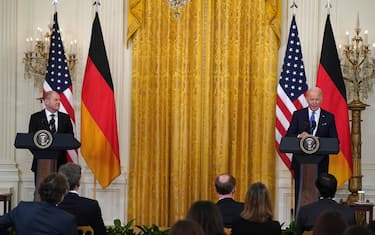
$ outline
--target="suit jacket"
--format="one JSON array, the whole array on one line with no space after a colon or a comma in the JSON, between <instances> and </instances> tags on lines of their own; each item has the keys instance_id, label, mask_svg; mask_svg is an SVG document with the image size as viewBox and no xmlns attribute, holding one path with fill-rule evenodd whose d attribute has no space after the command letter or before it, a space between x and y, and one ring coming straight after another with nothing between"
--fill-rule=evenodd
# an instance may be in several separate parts
<instances>
[{"instance_id":1,"label":"suit jacket","mask_svg":"<svg viewBox=\"0 0 375 235\"><path fill-rule=\"evenodd\" d=\"M322 109L321 108L320 113L319 121L317 125L317 130L315 136L320 137L338 138L334 115L331 113ZM292 118L290 125L287 131L286 136L293 136L295 137L299 134L303 132L309 132L310 127L309 126L309 117L308 108L304 108L294 112ZM322 160L322 162L327 169L328 167L328 154L325 159ZM295 169L298 165L293 156L292 163L292 168ZM322 167L322 165L319 166Z\"/></svg>"},{"instance_id":2,"label":"suit jacket","mask_svg":"<svg viewBox=\"0 0 375 235\"><path fill-rule=\"evenodd\" d=\"M311 231L316 222L317 219L322 212L329 211L337 211L341 213L348 224L349 225L355 225L355 216L354 211L352 208L342 205L331 199L325 198L326 199L321 199L317 201L307 205L300 208L297 219L296 224L296 234L299 235L303 234L304 231Z\"/></svg>"},{"instance_id":3,"label":"suit jacket","mask_svg":"<svg viewBox=\"0 0 375 235\"><path fill-rule=\"evenodd\" d=\"M21 202L10 212L0 217L0 229L5 229L9 227L14 227L16 231L17 235L49 235L53 234L58 235L73 235L77 234L77 227L75 221L74 216L57 207L56 205L46 202Z\"/></svg>"},{"instance_id":4,"label":"suit jacket","mask_svg":"<svg viewBox=\"0 0 375 235\"><path fill-rule=\"evenodd\" d=\"M250 235L248 234L255 235L281 235L281 227L278 221L270 220L267 221L263 223L259 223L246 220L242 218L237 218L239 219L234 220L231 232L231 235Z\"/></svg>"},{"instance_id":5,"label":"suit jacket","mask_svg":"<svg viewBox=\"0 0 375 235\"><path fill-rule=\"evenodd\" d=\"M105 226L102 217L101 210L97 201L95 200L83 197L80 197L77 193L69 192L64 198L64 200L57 206L75 216L76 222L78 226L84 226L88 225L92 227L95 235L103 235L107 234Z\"/></svg>"},{"instance_id":6,"label":"suit jacket","mask_svg":"<svg viewBox=\"0 0 375 235\"><path fill-rule=\"evenodd\" d=\"M319 137L324 137L337 138L338 136L334 116L333 114L325 110L321 109L320 113L319 122L317 126L317 130L315 135ZM304 131L309 132L309 117L308 108L304 108L294 112L286 136L296 136Z\"/></svg>"},{"instance_id":7,"label":"suit jacket","mask_svg":"<svg viewBox=\"0 0 375 235\"><path fill-rule=\"evenodd\" d=\"M224 226L229 228L233 226L232 225L233 220L239 217L244 208L244 204L236 201L231 198L225 198L223 199L222 199L217 202L217 206L218 206L221 212L223 218Z\"/></svg>"},{"instance_id":8,"label":"suit jacket","mask_svg":"<svg viewBox=\"0 0 375 235\"><path fill-rule=\"evenodd\" d=\"M45 110L42 110L31 115L29 125L29 133L34 133L39 130L46 129L44 130L49 130L49 127L46 115ZM59 133L69 133L73 134L73 130L72 123L71 123L69 115L66 114L61 112L58 112L58 128L56 132ZM57 170L60 165L67 163L66 155L65 151L61 151L58 155L57 166ZM37 162L35 156L34 157L31 170L35 172L37 168Z\"/></svg>"}]
</instances>

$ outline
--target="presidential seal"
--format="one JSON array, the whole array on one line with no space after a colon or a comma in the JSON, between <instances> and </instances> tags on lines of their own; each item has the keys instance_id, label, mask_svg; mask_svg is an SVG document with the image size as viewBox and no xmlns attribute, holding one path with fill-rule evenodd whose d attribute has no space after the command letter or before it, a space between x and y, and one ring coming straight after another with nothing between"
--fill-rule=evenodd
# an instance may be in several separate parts
<instances>
[{"instance_id":1,"label":"presidential seal","mask_svg":"<svg viewBox=\"0 0 375 235\"><path fill-rule=\"evenodd\" d=\"M319 149L320 145L319 139L315 136L311 135L310 135L303 137L300 141L300 148L302 151L303 152L307 154L312 154L316 153Z\"/></svg>"},{"instance_id":2,"label":"presidential seal","mask_svg":"<svg viewBox=\"0 0 375 235\"><path fill-rule=\"evenodd\" d=\"M48 148L52 145L53 139L53 137L49 130L38 130L34 135L33 139L35 146L36 146L40 149L44 149Z\"/></svg>"}]
</instances>

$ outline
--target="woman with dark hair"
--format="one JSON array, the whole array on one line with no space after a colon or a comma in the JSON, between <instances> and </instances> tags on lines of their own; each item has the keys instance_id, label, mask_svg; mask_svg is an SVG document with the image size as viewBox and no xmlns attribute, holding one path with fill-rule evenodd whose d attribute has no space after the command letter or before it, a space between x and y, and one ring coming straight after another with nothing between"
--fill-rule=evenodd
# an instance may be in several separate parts
<instances>
[{"instance_id":1,"label":"woman with dark hair","mask_svg":"<svg viewBox=\"0 0 375 235\"><path fill-rule=\"evenodd\" d=\"M12 227L16 230L16 234L21 235L32 235L36 234L40 235L43 234L48 235L52 234L69 235L77 234L77 228L74 216L58 208L56 205L62 201L69 188L68 182L65 175L53 173L45 178L41 184L40 183L39 191L41 202L26 202L22 201L10 212L0 217L0 230Z\"/></svg>"},{"instance_id":2,"label":"woman with dark hair","mask_svg":"<svg viewBox=\"0 0 375 235\"><path fill-rule=\"evenodd\" d=\"M224 235L224 226L222 216L220 211L218 207L213 202L209 201L198 201L194 203L193 203L187 214L187 219L189 219L197 222L202 228L205 233L205 235Z\"/></svg>"},{"instance_id":3,"label":"woman with dark hair","mask_svg":"<svg viewBox=\"0 0 375 235\"><path fill-rule=\"evenodd\" d=\"M192 220L179 220L172 226L168 234L171 235L205 235L205 234L201 226L196 222Z\"/></svg>"},{"instance_id":4,"label":"woman with dark hair","mask_svg":"<svg viewBox=\"0 0 375 235\"><path fill-rule=\"evenodd\" d=\"M239 218L233 222L232 231L232 235L246 235L250 234L255 235L281 235L281 227L278 221L272 220L273 215L271 207L271 202L270 198L269 193L266 187L263 183L258 182L251 185L248 190L246 195L246 199L244 205L244 209L240 215L240 218Z\"/></svg>"},{"instance_id":5,"label":"woman with dark hair","mask_svg":"<svg viewBox=\"0 0 375 235\"><path fill-rule=\"evenodd\" d=\"M348 227L347 223L342 215L339 211L326 211L321 214L318 218L313 229L313 235L342 235L346 228Z\"/></svg>"}]
</instances>

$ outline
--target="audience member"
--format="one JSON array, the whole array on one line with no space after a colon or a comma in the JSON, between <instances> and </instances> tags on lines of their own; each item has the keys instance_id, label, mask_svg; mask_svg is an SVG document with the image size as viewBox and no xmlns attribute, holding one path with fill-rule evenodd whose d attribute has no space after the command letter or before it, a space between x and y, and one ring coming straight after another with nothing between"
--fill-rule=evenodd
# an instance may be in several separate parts
<instances>
[{"instance_id":1,"label":"audience member","mask_svg":"<svg viewBox=\"0 0 375 235\"><path fill-rule=\"evenodd\" d=\"M77 227L75 221L74 216L58 208L57 204L61 202L69 187L66 177L61 174L53 173L45 178L41 183L38 191L39 191L41 202L26 202L22 201L10 212L0 217L0 229L6 229L12 226L16 231L16 235L49 235L53 234L68 235L72 235L77 234Z\"/></svg>"},{"instance_id":2,"label":"audience member","mask_svg":"<svg viewBox=\"0 0 375 235\"><path fill-rule=\"evenodd\" d=\"M299 235L303 234L304 231L311 231L316 223L316 221L320 214L325 211L336 211L340 212L348 225L352 225L355 224L355 217L354 210L351 208L340 204L335 201L334 198L336 191L337 186L337 182L336 177L332 175L327 173L322 173L317 177L315 184L320 194L320 199L317 201L307 205L301 208L297 216L296 225L296 234Z\"/></svg>"},{"instance_id":3,"label":"audience member","mask_svg":"<svg viewBox=\"0 0 375 235\"><path fill-rule=\"evenodd\" d=\"M319 216L313 229L313 235L342 235L345 230L348 226L342 214L338 211L326 211L319 215Z\"/></svg>"},{"instance_id":4,"label":"audience member","mask_svg":"<svg viewBox=\"0 0 375 235\"><path fill-rule=\"evenodd\" d=\"M192 220L179 220L172 226L168 234L171 235L205 235L205 234L201 226L196 222Z\"/></svg>"},{"instance_id":5,"label":"audience member","mask_svg":"<svg viewBox=\"0 0 375 235\"><path fill-rule=\"evenodd\" d=\"M363 226L359 225L354 225L347 227L347 228L342 235L374 235L374 233L369 229Z\"/></svg>"},{"instance_id":6,"label":"audience member","mask_svg":"<svg viewBox=\"0 0 375 235\"><path fill-rule=\"evenodd\" d=\"M223 218L224 226L228 228L232 227L232 221L236 218L238 218L244 207L243 203L235 201L233 198L236 187L236 179L232 175L228 174L223 174L216 177L215 182L215 188L218 195L218 201L216 204L219 208L221 212Z\"/></svg>"},{"instance_id":7,"label":"audience member","mask_svg":"<svg viewBox=\"0 0 375 235\"><path fill-rule=\"evenodd\" d=\"M373 231L371 232L375 235L375 221L370 221L367 227L370 231Z\"/></svg>"},{"instance_id":8,"label":"audience member","mask_svg":"<svg viewBox=\"0 0 375 235\"><path fill-rule=\"evenodd\" d=\"M246 235L250 234L255 235L281 235L281 227L279 222L272 220L273 215L271 207L271 203L269 193L266 187L263 183L258 182L251 185L248 190L246 195L246 199L244 205L244 209L239 218L233 221L232 230L232 235Z\"/></svg>"},{"instance_id":9,"label":"audience member","mask_svg":"<svg viewBox=\"0 0 375 235\"><path fill-rule=\"evenodd\" d=\"M202 228L205 233L205 235L224 235L224 227L222 217L219 209L215 204L210 201L198 201L194 203L193 203L187 214L187 219L193 220L197 222Z\"/></svg>"},{"instance_id":10,"label":"audience member","mask_svg":"<svg viewBox=\"0 0 375 235\"><path fill-rule=\"evenodd\" d=\"M80 186L81 173L81 169L80 165L73 163L66 163L59 168L59 172L67 177L69 184L69 193L65 197L63 201L59 205L59 207L66 211L75 216L77 225L80 226L92 226L95 235L102 235L106 234L106 229L102 217L101 210L97 201L95 200L79 196L77 191Z\"/></svg>"}]
</instances>

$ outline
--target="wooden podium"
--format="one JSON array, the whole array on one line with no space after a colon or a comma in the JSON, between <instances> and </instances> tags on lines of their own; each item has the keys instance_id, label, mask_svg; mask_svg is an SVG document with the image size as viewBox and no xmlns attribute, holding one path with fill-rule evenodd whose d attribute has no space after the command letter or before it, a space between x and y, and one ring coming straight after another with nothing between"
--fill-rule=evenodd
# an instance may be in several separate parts
<instances>
[{"instance_id":1,"label":"wooden podium","mask_svg":"<svg viewBox=\"0 0 375 235\"><path fill-rule=\"evenodd\" d=\"M38 167L36 171L35 186L36 184L35 195L35 200L39 201L38 189L40 184L44 179L47 176L54 172L57 172L57 166L56 162L60 152L63 151L80 148L80 144L78 140L76 140L72 134L62 133L48 134L51 138L47 148L40 145L37 141L37 137L35 136L38 132L36 134L32 133L17 133L14 146L19 149L29 149L38 162Z\"/></svg>"},{"instance_id":2,"label":"wooden podium","mask_svg":"<svg viewBox=\"0 0 375 235\"><path fill-rule=\"evenodd\" d=\"M295 179L295 182L299 182L299 192L295 192L296 195L299 195L299 198L296 198L296 206L295 211L297 216L300 207L313 202L317 200L319 196L319 193L314 183L318 175L318 165L322 160L325 157L330 154L337 154L339 151L339 144L337 138L327 138L313 137L318 139L319 142L317 152L310 154L306 153L301 149L300 144L301 138L293 137L282 137L280 144L280 151L284 153L293 153L294 160L300 164L300 173L299 180Z\"/></svg>"}]
</instances>

